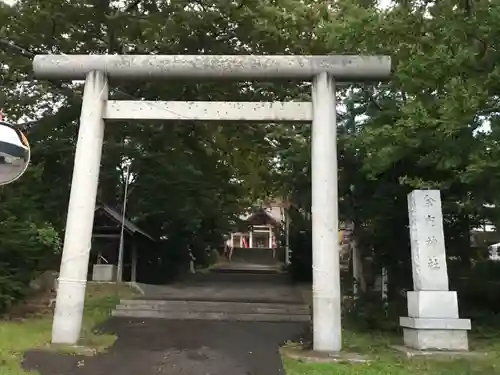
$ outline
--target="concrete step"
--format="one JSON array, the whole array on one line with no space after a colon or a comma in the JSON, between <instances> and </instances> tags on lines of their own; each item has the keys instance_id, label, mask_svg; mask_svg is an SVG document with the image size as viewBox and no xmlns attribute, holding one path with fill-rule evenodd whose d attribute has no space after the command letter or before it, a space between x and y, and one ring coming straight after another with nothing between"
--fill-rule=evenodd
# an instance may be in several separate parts
<instances>
[{"instance_id":1,"label":"concrete step","mask_svg":"<svg viewBox=\"0 0 500 375\"><path fill-rule=\"evenodd\" d=\"M233 274L262 276L265 275L286 275L286 273L282 271L276 266L246 265L242 265L229 264L216 267L210 270L211 273L224 274Z\"/></svg>"},{"instance_id":2,"label":"concrete step","mask_svg":"<svg viewBox=\"0 0 500 375\"><path fill-rule=\"evenodd\" d=\"M209 320L232 321L249 321L272 322L306 322L310 321L310 315L290 314L263 314L259 313L255 314L247 313L206 312L172 311L150 310L114 310L111 316L118 317L141 318L157 318L173 320Z\"/></svg>"},{"instance_id":3,"label":"concrete step","mask_svg":"<svg viewBox=\"0 0 500 375\"><path fill-rule=\"evenodd\" d=\"M207 273L198 273L187 276L182 280L183 284L204 283L261 283L284 284L290 284L290 278L287 274L272 272L237 272L233 270L216 269Z\"/></svg>"},{"instance_id":4,"label":"concrete step","mask_svg":"<svg viewBox=\"0 0 500 375\"><path fill-rule=\"evenodd\" d=\"M310 310L308 306L301 304L258 303L238 302L223 302L201 301L169 301L147 300L122 300L115 310L137 310L146 311L148 310L170 312L212 312L217 313L221 312L234 314L274 314L297 315L310 315Z\"/></svg>"},{"instance_id":5,"label":"concrete step","mask_svg":"<svg viewBox=\"0 0 500 375\"><path fill-rule=\"evenodd\" d=\"M201 284L182 284L165 286L161 286L141 284L140 286L145 294L137 299L142 300L169 301L202 301L221 302L258 303L303 304L302 296L298 289L290 285L249 283L235 284L237 283L213 283Z\"/></svg>"}]
</instances>

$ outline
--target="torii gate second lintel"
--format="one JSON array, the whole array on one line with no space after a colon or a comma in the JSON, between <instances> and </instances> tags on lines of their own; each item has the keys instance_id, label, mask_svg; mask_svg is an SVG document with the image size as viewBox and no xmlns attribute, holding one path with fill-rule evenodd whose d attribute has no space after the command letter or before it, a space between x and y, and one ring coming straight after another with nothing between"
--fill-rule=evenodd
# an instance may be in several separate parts
<instances>
[{"instance_id":1,"label":"torii gate second lintel","mask_svg":"<svg viewBox=\"0 0 500 375\"><path fill-rule=\"evenodd\" d=\"M341 347L341 302L338 233L337 151L335 81L372 80L386 80L391 74L391 58L386 56L324 56L186 55L37 55L33 62L35 77L47 79L85 79L85 84L63 250L52 333L52 343L76 344L79 339L82 319L94 214L103 140L105 119L147 119L261 121L312 121L312 212L313 260L313 347L319 351L339 351ZM312 80L312 102L263 103L241 102L178 102L108 101L108 77L128 80L182 78L252 79L295 78Z\"/></svg>"}]
</instances>

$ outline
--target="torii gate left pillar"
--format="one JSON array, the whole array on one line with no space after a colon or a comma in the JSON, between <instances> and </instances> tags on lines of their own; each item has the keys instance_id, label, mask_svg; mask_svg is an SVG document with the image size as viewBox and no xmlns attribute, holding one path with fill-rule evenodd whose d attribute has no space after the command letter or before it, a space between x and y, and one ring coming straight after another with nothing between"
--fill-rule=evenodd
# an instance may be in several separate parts
<instances>
[{"instance_id":1,"label":"torii gate left pillar","mask_svg":"<svg viewBox=\"0 0 500 375\"><path fill-rule=\"evenodd\" d=\"M339 351L341 347L341 303L338 232L338 215L335 80L378 80L388 78L391 68L390 58L385 56L223 56L198 55L192 56L166 55L40 55L35 57L33 65L36 77L50 79L85 80L85 84L68 213L52 333L52 343L76 344L79 339L82 319L93 221L104 132L104 119L128 119L250 121L276 122L281 121L312 122L312 225L313 247L313 349L321 351ZM245 79L269 79L276 78L312 80L312 102L264 103L234 102L176 102L108 101L108 77L117 79L220 78Z\"/></svg>"}]
</instances>

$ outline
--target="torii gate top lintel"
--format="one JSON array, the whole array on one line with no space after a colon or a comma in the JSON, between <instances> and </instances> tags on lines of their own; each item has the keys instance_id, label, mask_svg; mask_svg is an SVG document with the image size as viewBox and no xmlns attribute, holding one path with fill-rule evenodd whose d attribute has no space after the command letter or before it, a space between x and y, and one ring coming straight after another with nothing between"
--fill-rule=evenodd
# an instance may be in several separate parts
<instances>
[{"instance_id":1,"label":"torii gate top lintel","mask_svg":"<svg viewBox=\"0 0 500 375\"><path fill-rule=\"evenodd\" d=\"M33 68L36 77L44 79L60 79L83 80L90 71L101 71L106 73L109 78L117 78L131 80L141 79L194 78L221 78L244 79L274 78L293 79L311 79L317 74L326 73L341 81L354 81L379 80L386 79L390 76L391 68L391 58L387 56L328 55L166 55L36 55L33 62Z\"/></svg>"}]
</instances>

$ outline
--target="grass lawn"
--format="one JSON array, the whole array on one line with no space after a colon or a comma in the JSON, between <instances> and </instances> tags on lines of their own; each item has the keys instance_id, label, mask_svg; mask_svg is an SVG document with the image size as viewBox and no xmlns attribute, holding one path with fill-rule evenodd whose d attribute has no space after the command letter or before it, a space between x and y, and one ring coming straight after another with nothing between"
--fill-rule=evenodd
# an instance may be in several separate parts
<instances>
[{"instance_id":1,"label":"grass lawn","mask_svg":"<svg viewBox=\"0 0 500 375\"><path fill-rule=\"evenodd\" d=\"M134 290L126 285L119 286L114 284L96 284L92 283L87 286L87 291L82 328L81 348L74 348L63 346L55 348L50 345L52 318L52 314L44 314L40 316L18 320L0 320L0 375L17 375L36 374L32 372L27 372L22 369L20 363L26 350L37 348L45 348L49 350L58 350L81 354L88 354L101 351L113 344L116 338L114 335L99 334L93 331L93 327L107 319L120 298L126 298L137 294Z\"/></svg>"},{"instance_id":2,"label":"grass lawn","mask_svg":"<svg viewBox=\"0 0 500 375\"><path fill-rule=\"evenodd\" d=\"M500 331L497 327L495 336L495 330L476 332L470 335L470 342L471 350L488 354L480 357L455 359L417 358L407 359L400 353L393 350L390 346L402 343L402 336L389 333L373 333L349 331L344 332L344 343L345 351L363 354L374 360L372 362L363 364L352 364L336 363L328 364L310 363L284 358L284 362L287 375L412 375L489 375L500 374Z\"/></svg>"}]
</instances>

